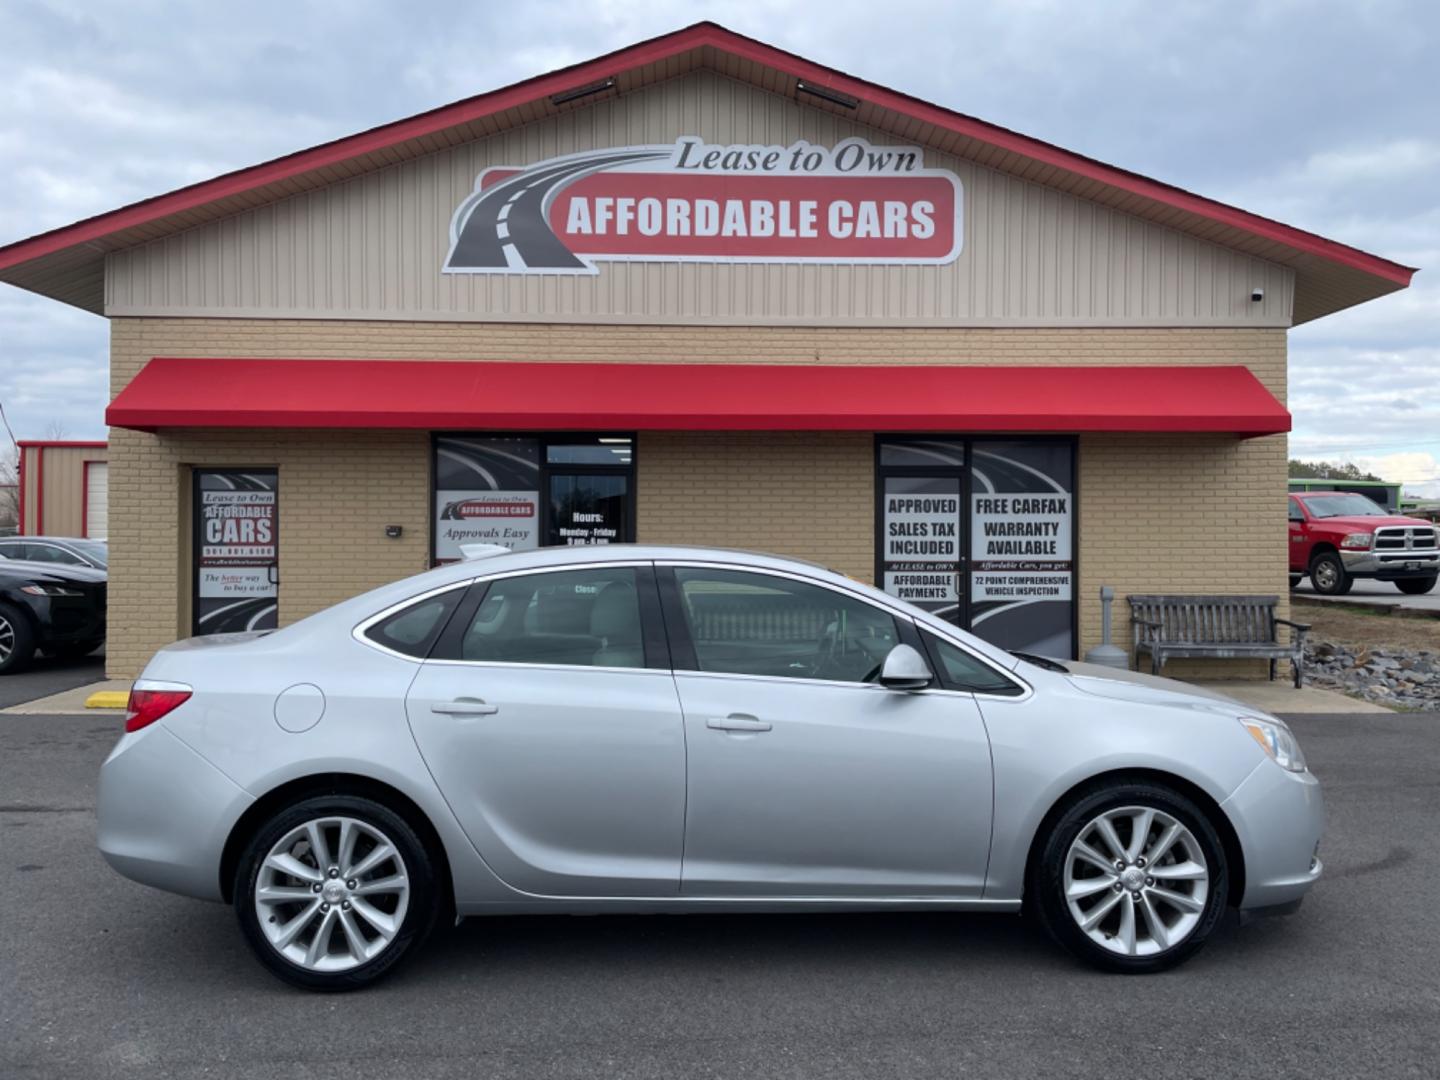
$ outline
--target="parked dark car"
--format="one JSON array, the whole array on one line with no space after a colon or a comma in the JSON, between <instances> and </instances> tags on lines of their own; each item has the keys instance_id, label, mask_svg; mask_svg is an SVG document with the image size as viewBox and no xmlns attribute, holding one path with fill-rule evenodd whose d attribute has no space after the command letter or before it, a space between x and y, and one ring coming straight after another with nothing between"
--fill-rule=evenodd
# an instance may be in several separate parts
<instances>
[{"instance_id":1,"label":"parked dark car","mask_svg":"<svg viewBox=\"0 0 1440 1080\"><path fill-rule=\"evenodd\" d=\"M39 536L17 536L0 539L0 558L93 567L103 570L108 569L108 546L105 540L82 538Z\"/></svg>"},{"instance_id":2,"label":"parked dark car","mask_svg":"<svg viewBox=\"0 0 1440 1080\"><path fill-rule=\"evenodd\" d=\"M0 558L0 676L26 667L37 651L60 657L83 656L101 646L105 640L107 572L96 568Z\"/></svg>"}]
</instances>

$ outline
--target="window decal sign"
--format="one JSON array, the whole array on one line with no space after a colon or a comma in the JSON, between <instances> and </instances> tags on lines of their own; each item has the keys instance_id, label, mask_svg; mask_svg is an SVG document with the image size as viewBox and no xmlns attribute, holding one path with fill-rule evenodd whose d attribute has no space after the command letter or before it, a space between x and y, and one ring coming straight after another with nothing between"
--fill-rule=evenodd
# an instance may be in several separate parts
<instances>
[{"instance_id":1,"label":"window decal sign","mask_svg":"<svg viewBox=\"0 0 1440 1080\"><path fill-rule=\"evenodd\" d=\"M274 629L277 625L278 581L277 473L272 470L197 469L195 473L193 631L197 634Z\"/></svg>"},{"instance_id":2,"label":"window decal sign","mask_svg":"<svg viewBox=\"0 0 1440 1080\"><path fill-rule=\"evenodd\" d=\"M435 558L442 563L462 558L461 544L488 543L523 551L539 546L540 496L539 441L523 437L438 437L435 452L436 483L434 509Z\"/></svg>"},{"instance_id":3,"label":"window decal sign","mask_svg":"<svg viewBox=\"0 0 1440 1080\"><path fill-rule=\"evenodd\" d=\"M787 146L746 144L717 146L688 135L672 144L615 148L550 158L524 168L486 168L452 217L445 274L597 274L600 261L927 265L953 262L962 248L962 186L953 171L923 168L923 150L913 146L878 146L860 138L848 138L829 148L802 141Z\"/></svg>"},{"instance_id":4,"label":"window decal sign","mask_svg":"<svg viewBox=\"0 0 1440 1080\"><path fill-rule=\"evenodd\" d=\"M970 515L970 578L971 628L982 637L1003 647L1063 658L1072 657L1074 496L1071 486L1073 451L1069 444L1036 442L978 442L974 450Z\"/></svg>"}]
</instances>

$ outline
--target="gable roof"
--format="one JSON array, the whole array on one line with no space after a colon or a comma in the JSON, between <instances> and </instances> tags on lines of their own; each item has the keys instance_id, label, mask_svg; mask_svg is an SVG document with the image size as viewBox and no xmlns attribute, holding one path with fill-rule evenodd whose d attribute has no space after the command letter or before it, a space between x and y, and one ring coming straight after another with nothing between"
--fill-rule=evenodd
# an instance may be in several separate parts
<instances>
[{"instance_id":1,"label":"gable roof","mask_svg":"<svg viewBox=\"0 0 1440 1080\"><path fill-rule=\"evenodd\" d=\"M147 199L0 248L0 280L97 313L103 311L105 254L457 144L488 136L704 67L793 99L800 93L807 106L843 115L916 144L958 156L1293 269L1296 275L1294 321L1298 324L1406 287L1415 269L831 69L709 22L701 22L579 64ZM799 90L802 82L831 92L839 102ZM565 101L568 94L598 85L604 88Z\"/></svg>"}]
</instances>

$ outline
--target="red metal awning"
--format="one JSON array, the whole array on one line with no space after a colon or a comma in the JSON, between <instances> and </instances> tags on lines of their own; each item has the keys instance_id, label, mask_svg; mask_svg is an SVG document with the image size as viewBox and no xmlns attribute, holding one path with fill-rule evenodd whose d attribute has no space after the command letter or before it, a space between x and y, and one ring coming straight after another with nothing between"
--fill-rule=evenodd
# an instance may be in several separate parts
<instances>
[{"instance_id":1,"label":"red metal awning","mask_svg":"<svg viewBox=\"0 0 1440 1080\"><path fill-rule=\"evenodd\" d=\"M1292 420L1283 405L1243 366L1037 366L552 363L194 358L157 358L150 361L105 411L108 425L149 431L177 427L260 428L517 429L594 429L731 431L818 430L945 432L1220 432L1248 436L1287 432Z\"/></svg>"}]
</instances>

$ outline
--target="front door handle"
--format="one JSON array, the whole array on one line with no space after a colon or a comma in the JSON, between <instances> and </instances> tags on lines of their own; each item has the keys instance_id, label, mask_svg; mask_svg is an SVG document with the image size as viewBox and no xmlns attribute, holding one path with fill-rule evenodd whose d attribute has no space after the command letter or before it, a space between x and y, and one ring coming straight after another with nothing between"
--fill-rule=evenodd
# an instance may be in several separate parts
<instances>
[{"instance_id":1,"label":"front door handle","mask_svg":"<svg viewBox=\"0 0 1440 1080\"><path fill-rule=\"evenodd\" d=\"M462 698L446 703L432 704L431 711L437 714L455 716L470 716L493 715L499 712L499 706L487 703L479 699L470 699Z\"/></svg>"},{"instance_id":2,"label":"front door handle","mask_svg":"<svg viewBox=\"0 0 1440 1080\"><path fill-rule=\"evenodd\" d=\"M713 730L743 732L760 732L769 731L773 728L771 723L747 714L732 714L722 718L712 718L707 720L707 727Z\"/></svg>"}]
</instances>

